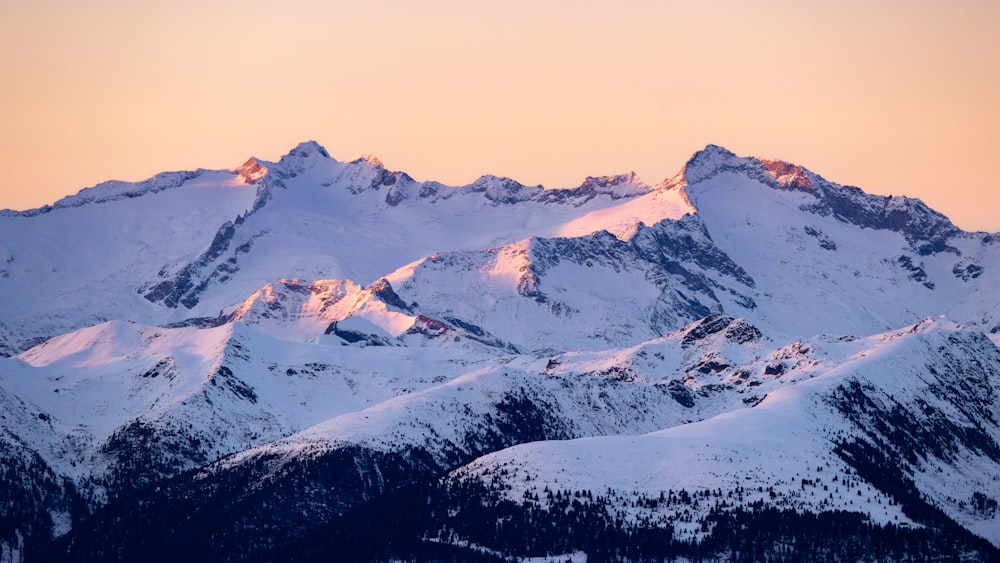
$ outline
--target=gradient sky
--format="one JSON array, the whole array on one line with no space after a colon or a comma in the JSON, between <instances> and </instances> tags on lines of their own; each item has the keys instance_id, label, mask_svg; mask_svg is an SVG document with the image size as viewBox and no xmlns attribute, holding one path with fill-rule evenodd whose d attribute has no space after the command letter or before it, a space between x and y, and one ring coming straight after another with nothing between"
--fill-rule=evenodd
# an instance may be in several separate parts
<instances>
[{"instance_id":1,"label":"gradient sky","mask_svg":"<svg viewBox=\"0 0 1000 563\"><path fill-rule=\"evenodd\" d=\"M274 160L302 140L317 139L338 160L351 160L365 153L377 154L390 169L407 171L416 178L463 185L486 173L509 176L526 183L569 188L587 176L635 171L651 184L673 175L693 152L712 142L740 154L782 158L805 166L833 181L860 186L871 193L918 196L964 228L1000 231L1000 3L995 0L809 2L781 0L762 1L432 0L428 1L92 0L7 0L0 5L0 167L0 208L34 208L107 179L140 180L162 170L235 167L251 155Z\"/></svg>"}]
</instances>

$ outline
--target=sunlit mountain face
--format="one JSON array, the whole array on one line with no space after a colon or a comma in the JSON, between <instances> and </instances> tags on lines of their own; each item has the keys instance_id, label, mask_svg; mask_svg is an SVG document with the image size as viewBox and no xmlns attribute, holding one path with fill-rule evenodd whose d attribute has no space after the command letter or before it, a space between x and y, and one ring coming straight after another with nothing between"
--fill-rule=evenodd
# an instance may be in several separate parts
<instances>
[{"instance_id":1,"label":"sunlit mountain face","mask_svg":"<svg viewBox=\"0 0 1000 563\"><path fill-rule=\"evenodd\" d=\"M965 232L915 198L873 196L782 160L741 157L713 144L698 152L671 178L649 185L632 173L587 177L574 189L549 189L489 175L463 187L417 180L371 156L341 163L315 142L305 142L274 163L252 158L235 169L163 173L140 183L106 182L40 209L0 214L0 561L228 560L659 560L896 561L911 558L990 560L1000 557L1000 292L1000 241L995 234Z\"/></svg>"}]
</instances>

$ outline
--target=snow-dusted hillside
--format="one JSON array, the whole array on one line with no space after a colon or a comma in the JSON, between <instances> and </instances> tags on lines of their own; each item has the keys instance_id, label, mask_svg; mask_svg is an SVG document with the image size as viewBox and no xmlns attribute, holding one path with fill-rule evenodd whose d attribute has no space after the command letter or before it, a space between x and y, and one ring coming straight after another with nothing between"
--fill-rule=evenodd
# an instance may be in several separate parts
<instances>
[{"instance_id":1,"label":"snow-dusted hillside","mask_svg":"<svg viewBox=\"0 0 1000 563\"><path fill-rule=\"evenodd\" d=\"M759 402L749 409L732 408L702 420L639 436L607 436L568 441L535 442L488 455L456 471L453 477L490 480L499 473L512 500L538 495L543 490L609 490L632 501L658 497L661 491L720 491L735 506L762 501L807 512L840 510L865 513L874 523L901 522L916 526L890 494L872 484L878 470L913 483L920 493L957 521L996 543L1000 543L1000 515L973 509L977 495L995 499L1000 495L1000 428L995 416L1000 406L995 390L1000 384L1000 352L984 335L930 319L904 330L855 340L797 341L794 346L768 354L772 362L732 366L718 372L721 382L778 370L783 384L758 387ZM697 517L682 522L679 513L693 509L686 505L647 507L640 503L627 518L652 517L674 525L688 534L705 534ZM884 461L892 460L890 467L874 468L880 460L858 456L863 447L885 446ZM703 517L716 506L705 502L699 507Z\"/></svg>"},{"instance_id":2,"label":"snow-dusted hillside","mask_svg":"<svg viewBox=\"0 0 1000 563\"><path fill-rule=\"evenodd\" d=\"M743 529L754 550L781 559L857 559L852 548L876 542L882 561L918 553L996 557L1000 471L1000 354L995 343L1000 322L1000 241L992 234L963 232L918 200L870 195L780 160L739 157L715 145L697 152L674 177L649 186L632 174L586 178L576 189L545 189L490 175L456 188L389 170L374 156L341 163L308 141L275 162L253 158L231 171L166 172L141 183L102 183L40 210L0 213L0 452L5 509L0 508L0 560L184 558L236 559L241 557L311 559L322 545L356 559L535 556L589 552L596 557L659 557L745 557L731 532ZM391 506L407 507L413 516L400 522ZM837 521L835 533L815 529Z\"/></svg>"}]
</instances>

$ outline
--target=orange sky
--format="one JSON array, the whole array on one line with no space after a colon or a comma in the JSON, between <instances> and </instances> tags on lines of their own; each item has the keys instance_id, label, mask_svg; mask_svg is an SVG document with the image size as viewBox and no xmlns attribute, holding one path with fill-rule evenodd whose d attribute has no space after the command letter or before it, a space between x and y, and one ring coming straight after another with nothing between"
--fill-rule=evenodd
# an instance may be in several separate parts
<instances>
[{"instance_id":1,"label":"orange sky","mask_svg":"<svg viewBox=\"0 0 1000 563\"><path fill-rule=\"evenodd\" d=\"M34 208L106 179L140 180L162 170L234 167L251 155L274 160L301 140L316 139L341 161L369 153L417 178L464 185L486 172L553 187L577 186L584 176L635 171L651 184L673 174L693 151L715 142L739 154L778 157L801 164L836 182L858 185L870 192L918 196L966 229L1000 230L1000 175L995 170L1000 137L1000 7L996 0L795 2L791 1L529 1L517 0L345 1L93 0L13 0L0 4L0 65L5 71L0 97L0 208Z\"/></svg>"}]
</instances>

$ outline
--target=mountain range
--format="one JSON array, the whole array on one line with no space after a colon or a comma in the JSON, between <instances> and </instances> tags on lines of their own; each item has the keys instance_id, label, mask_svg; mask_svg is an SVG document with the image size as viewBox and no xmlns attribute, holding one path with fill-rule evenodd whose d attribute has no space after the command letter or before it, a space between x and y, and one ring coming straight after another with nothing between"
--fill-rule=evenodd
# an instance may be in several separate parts
<instances>
[{"instance_id":1,"label":"mountain range","mask_svg":"<svg viewBox=\"0 0 1000 563\"><path fill-rule=\"evenodd\" d=\"M549 189L487 174L466 187L416 180L372 157L337 162L316 142L304 142L276 162L253 158L232 170L166 172L139 183L108 181L42 208L0 214L0 561L353 560L567 560L795 561L998 560L1000 550L1000 237L963 231L916 198L870 195L784 161L740 156L713 144L694 154L675 176L650 186L633 173L586 178L577 188Z\"/></svg>"}]
</instances>

